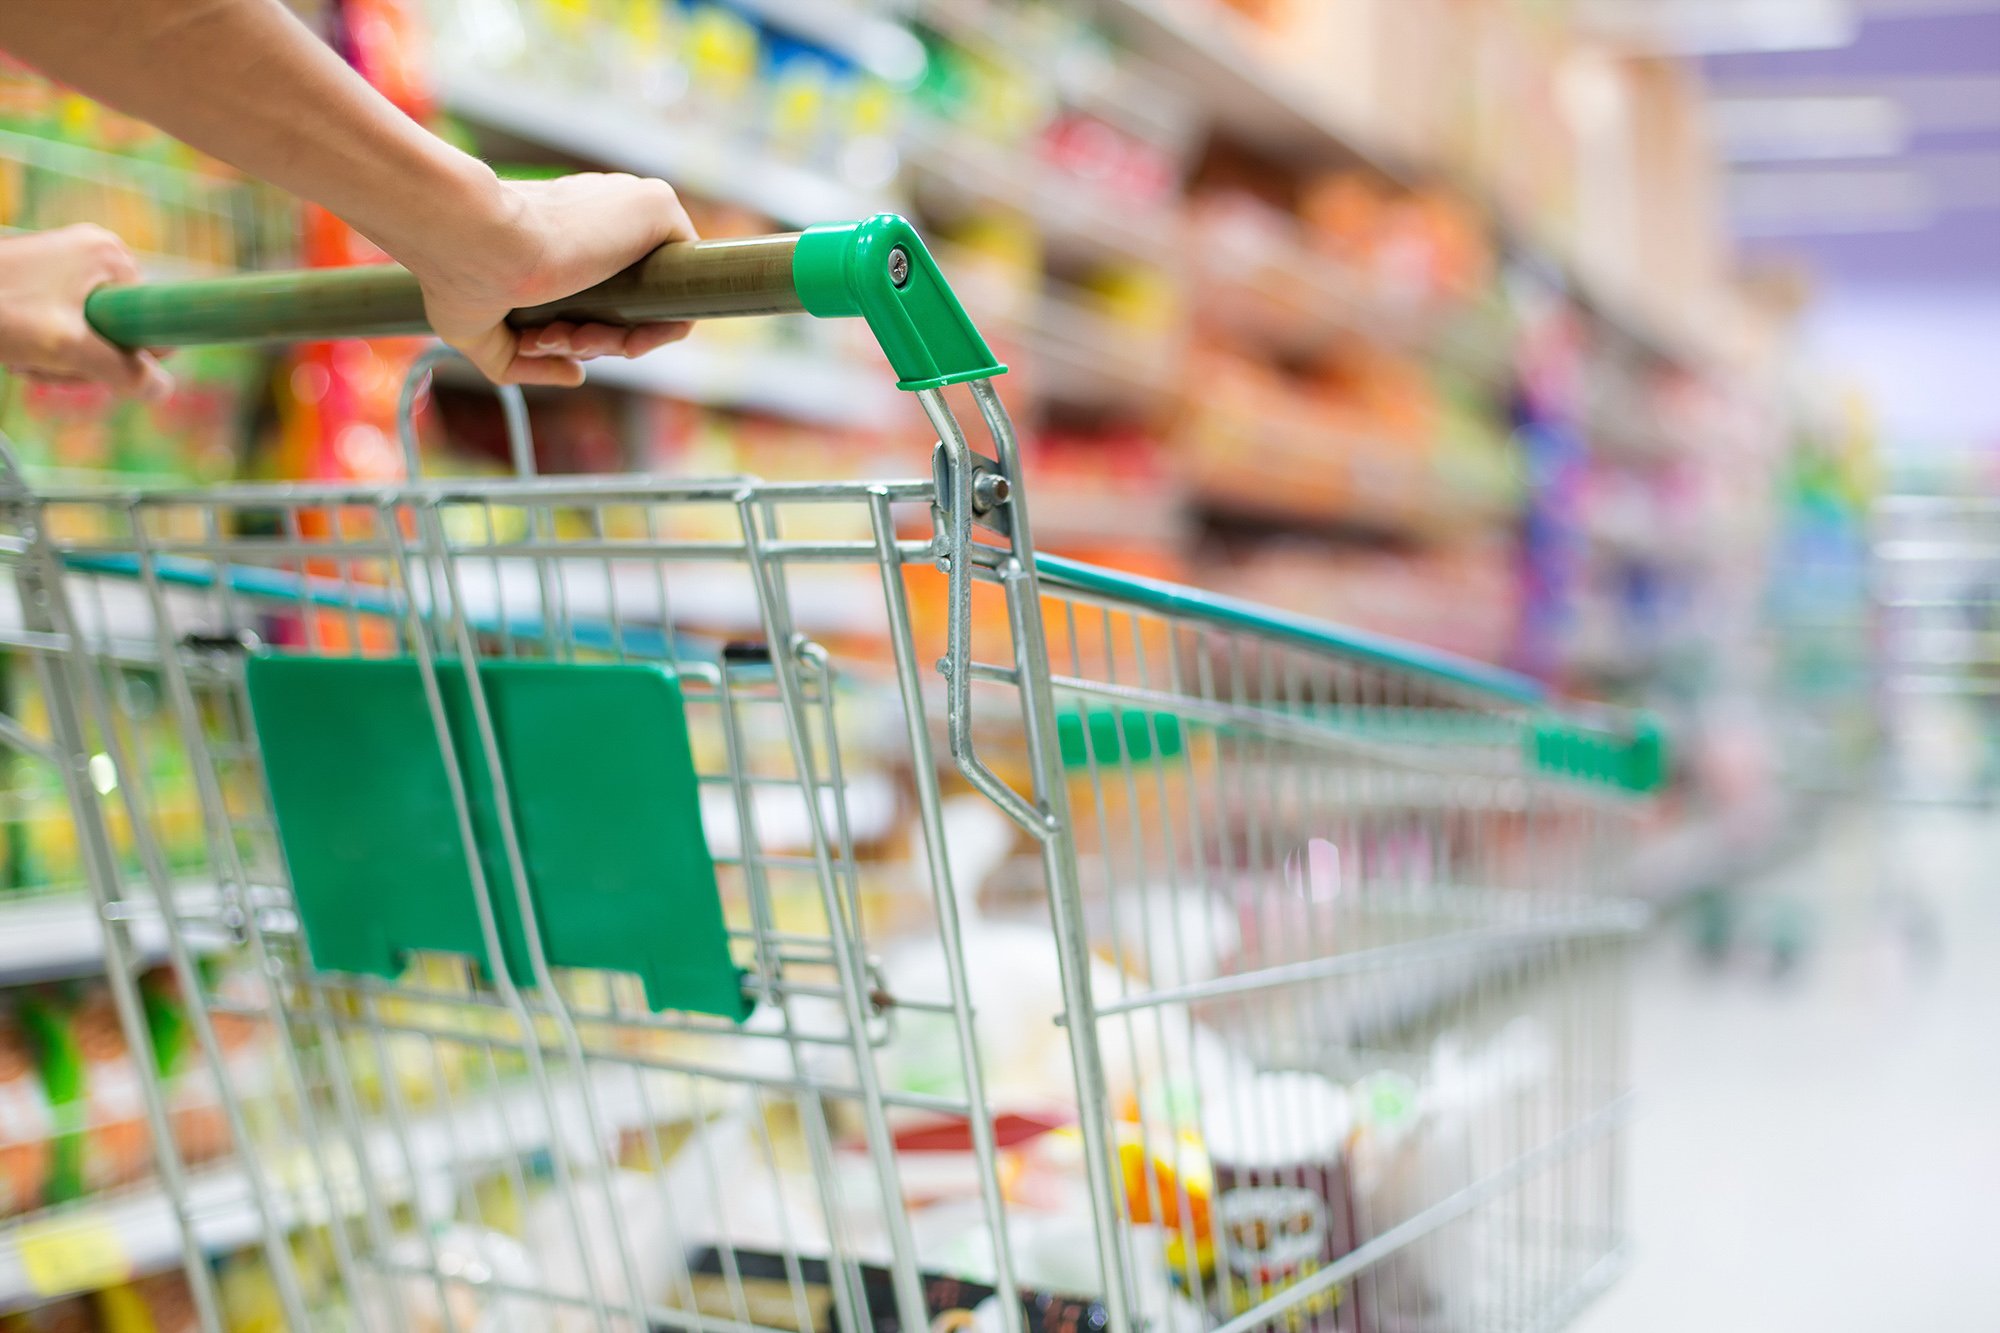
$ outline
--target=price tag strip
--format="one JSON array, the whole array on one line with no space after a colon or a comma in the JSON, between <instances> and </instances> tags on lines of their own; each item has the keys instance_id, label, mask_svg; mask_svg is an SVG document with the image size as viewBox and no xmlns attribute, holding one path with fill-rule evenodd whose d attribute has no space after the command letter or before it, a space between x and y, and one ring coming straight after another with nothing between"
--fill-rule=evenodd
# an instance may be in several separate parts
<instances>
[{"instance_id":1,"label":"price tag strip","mask_svg":"<svg viewBox=\"0 0 2000 1333\"><path fill-rule=\"evenodd\" d=\"M133 1265L120 1234L111 1226L99 1220L66 1218L24 1225L15 1233L15 1247L29 1286L38 1296L53 1298L76 1293L98 1290L126 1281L133 1275Z\"/></svg>"}]
</instances>

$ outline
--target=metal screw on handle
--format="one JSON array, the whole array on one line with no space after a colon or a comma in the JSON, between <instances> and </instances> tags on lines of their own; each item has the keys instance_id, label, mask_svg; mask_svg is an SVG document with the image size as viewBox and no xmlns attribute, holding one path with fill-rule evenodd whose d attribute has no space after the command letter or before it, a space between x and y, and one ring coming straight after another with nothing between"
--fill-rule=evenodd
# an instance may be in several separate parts
<instances>
[{"instance_id":1,"label":"metal screw on handle","mask_svg":"<svg viewBox=\"0 0 2000 1333\"><path fill-rule=\"evenodd\" d=\"M892 283L898 290L906 286L911 276L911 261L908 251L900 245L891 250L888 260L888 272Z\"/></svg>"},{"instance_id":2,"label":"metal screw on handle","mask_svg":"<svg viewBox=\"0 0 2000 1333\"><path fill-rule=\"evenodd\" d=\"M1011 483L1005 475L995 472L982 471L975 478L973 492L974 512L984 515L1008 503L1011 498Z\"/></svg>"}]
</instances>

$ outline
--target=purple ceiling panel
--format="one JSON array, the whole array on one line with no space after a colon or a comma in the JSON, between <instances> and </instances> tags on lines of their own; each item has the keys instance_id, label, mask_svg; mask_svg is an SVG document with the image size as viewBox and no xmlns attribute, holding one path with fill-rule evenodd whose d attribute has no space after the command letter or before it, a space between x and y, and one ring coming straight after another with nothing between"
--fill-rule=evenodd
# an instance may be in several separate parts
<instances>
[{"instance_id":1,"label":"purple ceiling panel","mask_svg":"<svg viewBox=\"0 0 2000 1333\"><path fill-rule=\"evenodd\" d=\"M2000 74L2000 5L1990 12L1942 16L1865 19L1857 40L1848 47L1833 50L1750 54L1712 57L1703 63L1712 80L1723 85L1771 80L1928 75Z\"/></svg>"},{"instance_id":2,"label":"purple ceiling panel","mask_svg":"<svg viewBox=\"0 0 2000 1333\"><path fill-rule=\"evenodd\" d=\"M1835 50L1719 56L1702 62L1711 90L1719 94L1842 91L1895 93L1897 84L1930 78L1983 77L2000 80L2000 0L1980 13L1866 19L1854 44ZM1960 190L1945 191L1949 204L1928 228L1870 234L1804 235L1779 241L1760 239L1746 243L1752 254L1784 253L1809 259L1828 283L1990 283L2000 279L2000 185L1974 187L1972 200L1953 198ZM1969 128L1917 130L1906 147L1908 166L1927 172L1942 169L1985 176L1990 165L1963 160L1966 154L1995 156L1989 172L2000 182L2000 123ZM1839 163L1797 163L1798 170L1838 168ZM1941 166L1944 154L1961 160ZM1866 165L1888 165L1880 158Z\"/></svg>"},{"instance_id":3,"label":"purple ceiling panel","mask_svg":"<svg viewBox=\"0 0 2000 1333\"><path fill-rule=\"evenodd\" d=\"M1947 215L1924 230L1792 237L1746 242L1746 251L1753 259L1778 257L1806 260L1825 281L1874 285L1892 283L1944 287L1963 283L1984 285L2000 281L2000 215L1966 212Z\"/></svg>"}]
</instances>

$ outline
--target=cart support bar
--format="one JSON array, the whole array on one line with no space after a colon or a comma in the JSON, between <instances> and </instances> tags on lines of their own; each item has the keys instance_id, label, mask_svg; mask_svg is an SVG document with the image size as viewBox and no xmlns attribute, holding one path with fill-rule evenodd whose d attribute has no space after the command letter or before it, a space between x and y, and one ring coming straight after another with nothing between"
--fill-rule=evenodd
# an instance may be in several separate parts
<instances>
[{"instance_id":1,"label":"cart support bar","mask_svg":"<svg viewBox=\"0 0 2000 1333\"><path fill-rule=\"evenodd\" d=\"M1003 373L909 222L892 214L865 221L816 227L805 233L668 245L617 276L576 295L512 314L510 324L530 328L561 320L627 325L809 312L823 318L865 317L907 390L931 388ZM429 332L418 281L402 267L388 264L101 288L90 296L85 315L103 337L126 348L421 335Z\"/></svg>"}]
</instances>

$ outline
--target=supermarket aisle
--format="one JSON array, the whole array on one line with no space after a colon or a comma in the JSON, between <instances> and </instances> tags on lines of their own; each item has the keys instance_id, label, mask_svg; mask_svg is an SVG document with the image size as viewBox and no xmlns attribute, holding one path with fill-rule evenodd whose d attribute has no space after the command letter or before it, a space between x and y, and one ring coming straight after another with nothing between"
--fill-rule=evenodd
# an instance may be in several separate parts
<instances>
[{"instance_id":1,"label":"supermarket aisle","mask_svg":"<svg viewBox=\"0 0 2000 1333\"><path fill-rule=\"evenodd\" d=\"M1644 1103L1634 1150L1637 1263L1629 1278L1580 1324L1581 1333L1763 1333L1922 1329L1946 1333L2000 1328L2000 1265L1992 1251L2000 1202L2000 837L2000 813L1905 808L1834 820L1812 851L1751 887L1748 900L1761 907L1790 900L1812 904L1810 954L1795 974L1782 982L1744 959L1713 972L1693 960L1684 930L1655 944L1638 966L1636 1074Z\"/></svg>"}]
</instances>

